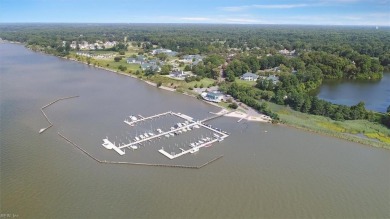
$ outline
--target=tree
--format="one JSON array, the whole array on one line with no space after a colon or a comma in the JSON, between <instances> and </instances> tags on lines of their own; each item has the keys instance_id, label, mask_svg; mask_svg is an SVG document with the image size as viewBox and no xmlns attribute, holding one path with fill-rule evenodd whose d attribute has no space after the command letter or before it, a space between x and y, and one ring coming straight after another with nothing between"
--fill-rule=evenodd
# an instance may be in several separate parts
<instances>
[{"instance_id":1,"label":"tree","mask_svg":"<svg viewBox=\"0 0 390 219\"><path fill-rule=\"evenodd\" d=\"M184 69L184 71L191 71L191 67L188 65L186 65Z\"/></svg>"},{"instance_id":2,"label":"tree","mask_svg":"<svg viewBox=\"0 0 390 219\"><path fill-rule=\"evenodd\" d=\"M390 105L389 105L386 112L389 113L390 113Z\"/></svg>"},{"instance_id":3,"label":"tree","mask_svg":"<svg viewBox=\"0 0 390 219\"><path fill-rule=\"evenodd\" d=\"M120 71L126 71L127 69L127 67L122 65L119 65L118 68Z\"/></svg>"},{"instance_id":4,"label":"tree","mask_svg":"<svg viewBox=\"0 0 390 219\"><path fill-rule=\"evenodd\" d=\"M234 103L230 103L228 106L228 107L233 109L237 109L238 107L237 103L233 102Z\"/></svg>"},{"instance_id":5,"label":"tree","mask_svg":"<svg viewBox=\"0 0 390 219\"><path fill-rule=\"evenodd\" d=\"M161 68L161 73L160 71L161 75L168 75L170 73L172 66L168 65L163 65Z\"/></svg>"},{"instance_id":6,"label":"tree","mask_svg":"<svg viewBox=\"0 0 390 219\"><path fill-rule=\"evenodd\" d=\"M165 61L168 57L168 55L164 53L159 53L156 57L163 61Z\"/></svg>"},{"instance_id":7,"label":"tree","mask_svg":"<svg viewBox=\"0 0 390 219\"><path fill-rule=\"evenodd\" d=\"M118 62L123 58L119 56L115 56L117 57L114 57L114 61L117 62Z\"/></svg>"},{"instance_id":8,"label":"tree","mask_svg":"<svg viewBox=\"0 0 390 219\"><path fill-rule=\"evenodd\" d=\"M162 84L162 82L160 81L155 85L158 87L160 87Z\"/></svg>"}]
</instances>

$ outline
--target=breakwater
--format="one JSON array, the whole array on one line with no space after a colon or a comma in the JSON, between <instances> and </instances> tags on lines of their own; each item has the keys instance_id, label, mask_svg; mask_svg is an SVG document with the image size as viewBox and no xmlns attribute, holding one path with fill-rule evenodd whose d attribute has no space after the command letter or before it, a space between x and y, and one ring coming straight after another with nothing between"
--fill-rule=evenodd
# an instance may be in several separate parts
<instances>
[{"instance_id":1,"label":"breakwater","mask_svg":"<svg viewBox=\"0 0 390 219\"><path fill-rule=\"evenodd\" d=\"M41 134L42 133L48 129L53 126L53 125L43 110L44 109L59 101L78 97L80 96L68 96L70 97L65 97L57 99L44 106L40 109L43 115L49 124L49 126L45 128L40 129L39 133Z\"/></svg>"},{"instance_id":2,"label":"breakwater","mask_svg":"<svg viewBox=\"0 0 390 219\"><path fill-rule=\"evenodd\" d=\"M201 165L197 166L182 165L168 164L159 164L147 163L129 162L113 161L101 160L95 157L85 150L69 139L60 133L58 132L57 134L66 141L74 146L85 154L89 157L96 161L96 162L104 164L114 164L131 165L150 166L163 167L180 168L199 169L218 160L224 156L222 155L221 155Z\"/></svg>"}]
</instances>

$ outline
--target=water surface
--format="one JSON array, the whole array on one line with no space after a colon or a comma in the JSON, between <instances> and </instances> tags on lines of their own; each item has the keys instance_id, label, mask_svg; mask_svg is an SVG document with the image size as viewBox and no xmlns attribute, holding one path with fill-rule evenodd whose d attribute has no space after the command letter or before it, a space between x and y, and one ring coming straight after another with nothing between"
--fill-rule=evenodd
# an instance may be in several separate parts
<instances>
[{"instance_id":1,"label":"water surface","mask_svg":"<svg viewBox=\"0 0 390 219\"><path fill-rule=\"evenodd\" d=\"M240 122L236 119L226 118L217 119L211 123L233 134L224 141L209 148L201 149L198 154L186 156L176 161L170 161L151 148L121 157L114 152L104 149L101 145L104 136L124 136L132 129L122 122L130 114L149 115L170 110L181 112L199 118L207 117L218 109L193 98L158 89L134 79L54 57L32 52L19 45L0 44L0 160L1 164L0 191L0 212L18 214L20 218L390 218L390 154L388 150L373 148L337 139L316 135L298 130L268 124ZM98 164L56 135L58 131L70 138L101 160L147 161L173 163L196 163L223 154L223 158L199 170L134 166L122 166ZM56 98L80 94L79 98L58 102L45 110L55 126L42 134L38 134L39 129L48 125L40 112L40 108Z\"/></svg>"},{"instance_id":2,"label":"water surface","mask_svg":"<svg viewBox=\"0 0 390 219\"><path fill-rule=\"evenodd\" d=\"M355 105L362 101L365 103L367 109L368 109L380 112L386 112L388 106L390 106L390 72L384 73L382 80L376 81L370 81L348 80L325 80L317 93L318 97L325 100L329 101L333 103L346 105L350 106Z\"/></svg>"}]
</instances>

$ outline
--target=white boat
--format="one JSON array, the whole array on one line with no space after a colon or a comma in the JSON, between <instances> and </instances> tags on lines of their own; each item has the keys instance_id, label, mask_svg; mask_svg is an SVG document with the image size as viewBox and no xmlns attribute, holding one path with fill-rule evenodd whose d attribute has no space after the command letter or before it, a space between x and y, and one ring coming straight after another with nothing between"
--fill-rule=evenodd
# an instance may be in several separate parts
<instances>
[{"instance_id":1,"label":"white boat","mask_svg":"<svg viewBox=\"0 0 390 219\"><path fill-rule=\"evenodd\" d=\"M166 134L165 137L169 138L171 136L168 134Z\"/></svg>"},{"instance_id":2,"label":"white boat","mask_svg":"<svg viewBox=\"0 0 390 219\"><path fill-rule=\"evenodd\" d=\"M186 128L181 129L184 131L182 132L187 132Z\"/></svg>"},{"instance_id":3,"label":"white boat","mask_svg":"<svg viewBox=\"0 0 390 219\"><path fill-rule=\"evenodd\" d=\"M138 118L132 115L128 117L133 121L137 121L138 119Z\"/></svg>"},{"instance_id":4,"label":"white boat","mask_svg":"<svg viewBox=\"0 0 390 219\"><path fill-rule=\"evenodd\" d=\"M193 148L190 150L190 153L195 153L199 151L199 148L195 148L197 147Z\"/></svg>"},{"instance_id":5,"label":"white boat","mask_svg":"<svg viewBox=\"0 0 390 219\"><path fill-rule=\"evenodd\" d=\"M147 138L150 136L146 133L144 133L144 136Z\"/></svg>"},{"instance_id":6,"label":"white boat","mask_svg":"<svg viewBox=\"0 0 390 219\"><path fill-rule=\"evenodd\" d=\"M142 139L146 138L141 134L140 137Z\"/></svg>"},{"instance_id":7,"label":"white boat","mask_svg":"<svg viewBox=\"0 0 390 219\"><path fill-rule=\"evenodd\" d=\"M134 145L130 146L132 149L138 149L138 147Z\"/></svg>"},{"instance_id":8,"label":"white boat","mask_svg":"<svg viewBox=\"0 0 390 219\"><path fill-rule=\"evenodd\" d=\"M171 132L170 131L169 135L173 136L175 135Z\"/></svg>"},{"instance_id":9,"label":"white boat","mask_svg":"<svg viewBox=\"0 0 390 219\"><path fill-rule=\"evenodd\" d=\"M190 143L191 148L192 147L195 147L195 143Z\"/></svg>"},{"instance_id":10,"label":"white boat","mask_svg":"<svg viewBox=\"0 0 390 219\"><path fill-rule=\"evenodd\" d=\"M199 143L201 144L205 143L203 141L199 140Z\"/></svg>"},{"instance_id":11,"label":"white boat","mask_svg":"<svg viewBox=\"0 0 390 219\"><path fill-rule=\"evenodd\" d=\"M219 143L220 142L224 140L224 138L220 137L218 139Z\"/></svg>"},{"instance_id":12,"label":"white boat","mask_svg":"<svg viewBox=\"0 0 390 219\"><path fill-rule=\"evenodd\" d=\"M178 133L181 134L183 132L179 130Z\"/></svg>"},{"instance_id":13,"label":"white boat","mask_svg":"<svg viewBox=\"0 0 390 219\"><path fill-rule=\"evenodd\" d=\"M150 135L148 136L153 136L156 135L151 132L147 133Z\"/></svg>"},{"instance_id":14,"label":"white boat","mask_svg":"<svg viewBox=\"0 0 390 219\"><path fill-rule=\"evenodd\" d=\"M162 130L161 129L157 129L158 134L159 133L162 133Z\"/></svg>"},{"instance_id":15,"label":"white boat","mask_svg":"<svg viewBox=\"0 0 390 219\"><path fill-rule=\"evenodd\" d=\"M102 144L105 148L110 149L112 149L112 143L107 139L103 139L103 144Z\"/></svg>"},{"instance_id":16,"label":"white boat","mask_svg":"<svg viewBox=\"0 0 390 219\"><path fill-rule=\"evenodd\" d=\"M200 126L196 124L192 127L199 129L197 128L200 128Z\"/></svg>"},{"instance_id":17,"label":"white boat","mask_svg":"<svg viewBox=\"0 0 390 219\"><path fill-rule=\"evenodd\" d=\"M215 133L214 133L213 135L217 138L221 137L217 134Z\"/></svg>"},{"instance_id":18,"label":"white boat","mask_svg":"<svg viewBox=\"0 0 390 219\"><path fill-rule=\"evenodd\" d=\"M141 140L137 137L135 137L135 140L137 141Z\"/></svg>"}]
</instances>

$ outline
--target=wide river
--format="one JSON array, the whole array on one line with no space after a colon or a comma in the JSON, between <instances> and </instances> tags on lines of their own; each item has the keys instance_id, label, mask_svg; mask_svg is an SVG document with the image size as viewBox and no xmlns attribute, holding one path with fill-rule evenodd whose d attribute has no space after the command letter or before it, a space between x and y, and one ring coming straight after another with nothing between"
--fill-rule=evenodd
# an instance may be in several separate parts
<instances>
[{"instance_id":1,"label":"wide river","mask_svg":"<svg viewBox=\"0 0 390 219\"><path fill-rule=\"evenodd\" d=\"M127 151L126 155L121 156L102 147L102 137L123 139L132 128L122 122L130 114L150 115L170 110L187 114L199 119L210 116L209 111L217 112L217 108L190 97L156 88L132 78L55 57L32 52L20 45L0 44L0 131L1 193L0 214L16 215L20 218L390 218L390 151L371 147L271 124L240 122L232 118L218 118L211 123L232 134L224 141L174 161L169 160L160 154L150 145L134 152ZM199 163L222 154L223 158L200 169L191 169L99 164L59 137L56 132L60 132L102 160L119 160L164 163ZM80 94L80 97L59 102L47 108L46 112L54 126L42 134L37 132L48 124L39 110L42 106L58 98Z\"/></svg>"}]
</instances>

